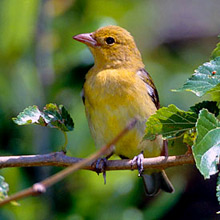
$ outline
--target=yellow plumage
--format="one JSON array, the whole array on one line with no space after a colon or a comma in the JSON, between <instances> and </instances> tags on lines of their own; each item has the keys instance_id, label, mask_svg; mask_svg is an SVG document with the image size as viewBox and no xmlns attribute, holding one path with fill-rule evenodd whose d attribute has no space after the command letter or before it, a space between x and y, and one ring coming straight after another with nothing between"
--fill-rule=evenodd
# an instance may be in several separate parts
<instances>
[{"instance_id":1,"label":"yellow plumage","mask_svg":"<svg viewBox=\"0 0 220 220\"><path fill-rule=\"evenodd\" d=\"M116 26L108 26L91 33L77 35L73 38L87 44L94 57L95 63L86 76L86 80L84 86L84 91L85 109L91 133L98 148L110 142L119 132L123 130L129 121L135 118L139 121L134 128L115 145L114 153L124 158L133 158L142 152L145 157L152 157L161 155L163 144L162 137L158 136L155 140L151 141L143 140L147 120L150 115L154 114L159 106L159 102L157 92L152 80L148 73L143 69L144 65L142 61L140 53L137 48L132 36L123 28ZM145 182L150 182L147 187L147 194L152 195L156 194L160 188L167 188L160 185L162 184L155 185L163 177L160 175L152 178L147 175L147 179L144 178ZM166 190L171 192L172 184L171 188ZM162 173L164 178L165 173Z\"/></svg>"},{"instance_id":2,"label":"yellow plumage","mask_svg":"<svg viewBox=\"0 0 220 220\"><path fill-rule=\"evenodd\" d=\"M144 149L144 157L159 156L160 154L162 145L161 138L157 141L148 141L142 142L145 129L145 125L147 118L155 112L156 108L154 104L148 105L153 102L147 92L145 83L137 76L136 72L129 72L129 70L123 69L109 69L97 72L94 67L87 75L85 85L84 84L86 114L88 119L91 132L97 147L103 146L112 140L119 132L123 130L129 121L134 118L139 119L136 127L117 143L115 147L115 154L125 156L123 157L132 158L137 155Z\"/></svg>"}]
</instances>

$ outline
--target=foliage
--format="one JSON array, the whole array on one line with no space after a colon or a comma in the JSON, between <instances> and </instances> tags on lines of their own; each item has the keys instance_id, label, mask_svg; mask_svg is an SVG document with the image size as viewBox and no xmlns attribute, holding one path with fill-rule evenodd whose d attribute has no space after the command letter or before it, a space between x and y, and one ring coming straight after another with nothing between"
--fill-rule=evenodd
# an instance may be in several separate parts
<instances>
[{"instance_id":1,"label":"foliage","mask_svg":"<svg viewBox=\"0 0 220 220\"><path fill-rule=\"evenodd\" d=\"M216 192L216 196L218 200L220 206L220 173L219 171L217 179ZM220 211L216 212L219 214L220 214Z\"/></svg>"},{"instance_id":2,"label":"foliage","mask_svg":"<svg viewBox=\"0 0 220 220\"><path fill-rule=\"evenodd\" d=\"M0 200L4 200L3 199L8 196L9 186L7 182L6 184L4 177L2 176L0 176Z\"/></svg>"},{"instance_id":3,"label":"foliage","mask_svg":"<svg viewBox=\"0 0 220 220\"><path fill-rule=\"evenodd\" d=\"M5 178L2 176L0 176L0 201L3 200L8 197L9 185L6 181L5 183ZM10 204L15 206L19 206L20 204L15 201L11 201Z\"/></svg>"},{"instance_id":4,"label":"foliage","mask_svg":"<svg viewBox=\"0 0 220 220\"><path fill-rule=\"evenodd\" d=\"M16 124L20 125L24 125L35 124L48 127L60 129L60 130L65 132L68 131L72 131L74 127L74 124L72 119L70 115L63 105L59 105L59 107L55 104L50 103L46 105L43 109L43 111L40 111L37 106L30 106L28 107L15 118L13 118L13 120Z\"/></svg>"},{"instance_id":5,"label":"foliage","mask_svg":"<svg viewBox=\"0 0 220 220\"><path fill-rule=\"evenodd\" d=\"M215 101L205 101L198 103L193 106L189 107L191 108L189 109L197 114L199 114L200 110L202 110L204 108L208 110L208 111L212 113L216 116L220 115L219 114L219 112L218 103Z\"/></svg>"},{"instance_id":6,"label":"foliage","mask_svg":"<svg viewBox=\"0 0 220 220\"><path fill-rule=\"evenodd\" d=\"M218 172L217 165L219 163L220 151L220 123L218 119L212 114L207 111L206 109L202 109L199 114L198 120L196 125L197 135L195 142L192 148L197 167L205 178L210 178L210 175L212 175Z\"/></svg>"},{"instance_id":7,"label":"foliage","mask_svg":"<svg viewBox=\"0 0 220 220\"><path fill-rule=\"evenodd\" d=\"M43 109L43 111L40 111L38 107L36 105L25 108L23 112L20 112L17 118L13 118L13 120L16 124L20 125L24 125L35 124L52 128L56 128L63 132L65 138L65 142L61 149L65 152L66 152L66 147L68 142L66 132L71 131L73 130L74 126L73 120L72 119L70 115L63 105L56 106L58 105L51 103L46 105Z\"/></svg>"},{"instance_id":8,"label":"foliage","mask_svg":"<svg viewBox=\"0 0 220 220\"><path fill-rule=\"evenodd\" d=\"M220 82L220 57L216 57L215 59L205 63L195 70L195 73L184 83L183 87L179 89L173 91L190 91L194 93L198 96L200 97L207 93L211 93L216 91Z\"/></svg>"},{"instance_id":9,"label":"foliage","mask_svg":"<svg viewBox=\"0 0 220 220\"><path fill-rule=\"evenodd\" d=\"M156 135L162 134L163 137L168 139L171 138L176 138L182 136L186 131L190 130L195 127L195 124L197 119L197 115L193 112L187 112L179 109L174 105L173 104L166 107L160 108L157 112L148 119L146 129L145 139L155 139L155 135L158 134Z\"/></svg>"}]
</instances>

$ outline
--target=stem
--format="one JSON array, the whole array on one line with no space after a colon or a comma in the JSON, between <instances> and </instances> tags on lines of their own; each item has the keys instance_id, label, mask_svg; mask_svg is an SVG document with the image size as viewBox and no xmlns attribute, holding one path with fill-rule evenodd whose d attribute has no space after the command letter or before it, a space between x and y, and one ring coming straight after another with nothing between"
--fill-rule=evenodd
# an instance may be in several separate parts
<instances>
[{"instance_id":1,"label":"stem","mask_svg":"<svg viewBox=\"0 0 220 220\"><path fill-rule=\"evenodd\" d=\"M65 154L67 150L66 149L68 142L67 133L65 131L61 130L64 135L65 141L62 147L62 150Z\"/></svg>"}]
</instances>

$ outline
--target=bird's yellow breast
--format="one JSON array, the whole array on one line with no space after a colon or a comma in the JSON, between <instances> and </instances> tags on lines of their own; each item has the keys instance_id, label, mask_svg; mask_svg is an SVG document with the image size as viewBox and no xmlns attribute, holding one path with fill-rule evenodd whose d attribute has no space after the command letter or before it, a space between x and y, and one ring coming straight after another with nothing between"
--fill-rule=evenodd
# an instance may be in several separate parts
<instances>
[{"instance_id":1,"label":"bird's yellow breast","mask_svg":"<svg viewBox=\"0 0 220 220\"><path fill-rule=\"evenodd\" d=\"M146 85L137 75L135 71L129 71L125 69L109 69L97 72L93 67L86 76L86 81L84 86L85 100L85 107L91 133L95 141L97 147L100 147L106 144L114 138L127 124L132 118L137 118L138 120L136 127L117 143L115 147L115 154L124 156L130 158L132 158L143 150L146 157L159 155L162 144L150 141L142 142L142 139L144 135L146 119L155 112L156 108L152 102L147 90Z\"/></svg>"}]
</instances>

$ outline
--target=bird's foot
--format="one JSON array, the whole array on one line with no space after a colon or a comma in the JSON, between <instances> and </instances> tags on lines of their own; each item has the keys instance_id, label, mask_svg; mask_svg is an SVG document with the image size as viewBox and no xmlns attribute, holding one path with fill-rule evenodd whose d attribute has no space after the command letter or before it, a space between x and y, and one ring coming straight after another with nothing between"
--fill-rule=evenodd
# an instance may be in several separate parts
<instances>
[{"instance_id":1,"label":"bird's foot","mask_svg":"<svg viewBox=\"0 0 220 220\"><path fill-rule=\"evenodd\" d=\"M106 169L105 171L106 166L107 158L99 158L99 159L95 161L92 165L95 169L96 173L99 175L101 173L103 173L104 183L105 185L106 183Z\"/></svg>"},{"instance_id":2,"label":"bird's foot","mask_svg":"<svg viewBox=\"0 0 220 220\"><path fill-rule=\"evenodd\" d=\"M136 163L138 169L139 175L140 177L143 171L143 158L144 160L143 150L139 155L135 156L131 162L131 163L132 168Z\"/></svg>"}]
</instances>

